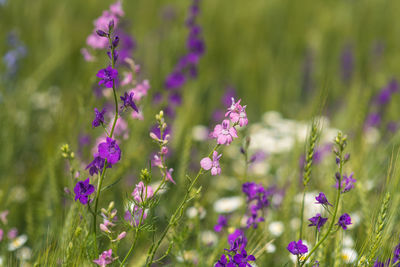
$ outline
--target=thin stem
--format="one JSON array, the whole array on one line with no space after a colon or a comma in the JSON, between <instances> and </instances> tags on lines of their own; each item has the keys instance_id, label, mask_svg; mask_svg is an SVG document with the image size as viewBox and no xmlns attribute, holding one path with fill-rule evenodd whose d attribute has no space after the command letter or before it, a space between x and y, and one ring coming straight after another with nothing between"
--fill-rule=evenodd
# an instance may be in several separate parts
<instances>
[{"instance_id":1,"label":"thin stem","mask_svg":"<svg viewBox=\"0 0 400 267\"><path fill-rule=\"evenodd\" d=\"M303 192L301 208L300 215L300 225L299 236L299 240L303 239L302 238L303 227L304 213L304 206L305 198L306 188L307 188L305 185Z\"/></svg>"},{"instance_id":2,"label":"thin stem","mask_svg":"<svg viewBox=\"0 0 400 267\"><path fill-rule=\"evenodd\" d=\"M202 173L203 169L201 167L200 169L196 176L194 180L193 180L188 188L183 200L180 204L179 206L171 217L168 224L164 230L161 236L155 245L156 246L152 246L149 250L148 255L146 262L146 266L149 267L153 262L153 261L155 254L159 247L161 243L167 234L172 225L174 224L177 218L177 217L183 208L187 201L190 195L190 193L196 183L198 179ZM211 157L212 153L219 147L218 143L210 153L208 157Z\"/></svg>"}]
</instances>

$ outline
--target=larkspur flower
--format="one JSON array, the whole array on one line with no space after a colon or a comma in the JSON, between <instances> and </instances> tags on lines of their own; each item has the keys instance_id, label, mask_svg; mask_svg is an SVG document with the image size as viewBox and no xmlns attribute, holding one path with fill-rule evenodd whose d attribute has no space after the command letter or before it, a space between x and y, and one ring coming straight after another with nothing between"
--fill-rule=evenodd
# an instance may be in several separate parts
<instances>
[{"instance_id":1,"label":"larkspur flower","mask_svg":"<svg viewBox=\"0 0 400 267\"><path fill-rule=\"evenodd\" d=\"M88 177L87 179L83 181L79 181L76 185L74 189L75 197L75 201L79 199L80 202L84 205L86 205L88 201L88 196L92 194L95 190L94 186L91 184L90 183L89 178Z\"/></svg>"},{"instance_id":2,"label":"larkspur flower","mask_svg":"<svg viewBox=\"0 0 400 267\"><path fill-rule=\"evenodd\" d=\"M98 147L98 152L100 157L104 159L107 159L107 163L108 163L112 165L116 164L120 159L121 153L120 149L116 142L116 141L109 137L107 137L105 142L100 143Z\"/></svg>"},{"instance_id":3,"label":"larkspur flower","mask_svg":"<svg viewBox=\"0 0 400 267\"><path fill-rule=\"evenodd\" d=\"M238 252L236 251L245 249L247 243L247 239L243 231L239 229L236 229L232 234L228 235L228 244L230 245L230 249L224 249L230 252Z\"/></svg>"},{"instance_id":4,"label":"larkspur flower","mask_svg":"<svg viewBox=\"0 0 400 267\"><path fill-rule=\"evenodd\" d=\"M221 172L219 161L222 155L223 154L219 154L219 156L217 151L214 151L212 156L212 160L208 157L203 158L200 162L201 167L205 170L210 170L211 168L211 175L216 176L214 175L219 175Z\"/></svg>"},{"instance_id":5,"label":"larkspur flower","mask_svg":"<svg viewBox=\"0 0 400 267\"><path fill-rule=\"evenodd\" d=\"M223 145L228 145L232 142L234 138L237 138L237 132L235 128L230 126L230 121L228 120L223 120L222 124L217 124L214 129L212 136L217 139L217 143Z\"/></svg>"},{"instance_id":6,"label":"larkspur flower","mask_svg":"<svg viewBox=\"0 0 400 267\"><path fill-rule=\"evenodd\" d=\"M315 197L315 198L317 202L314 203L319 204L333 206L331 203L329 203L324 193L320 192L318 196Z\"/></svg>"},{"instance_id":7,"label":"larkspur flower","mask_svg":"<svg viewBox=\"0 0 400 267\"><path fill-rule=\"evenodd\" d=\"M293 241L288 244L287 248L290 253L294 255L298 255L307 253L308 251L308 247L304 244L303 243L301 239L298 241Z\"/></svg>"},{"instance_id":8,"label":"larkspur flower","mask_svg":"<svg viewBox=\"0 0 400 267\"><path fill-rule=\"evenodd\" d=\"M350 176L344 175L343 174L343 178L341 182L341 189L342 189L341 193L345 193L350 191L350 190L354 188L354 184L356 181L357 180L353 178L354 173L351 173ZM338 189L339 184L337 180L335 187L336 188Z\"/></svg>"},{"instance_id":9,"label":"larkspur flower","mask_svg":"<svg viewBox=\"0 0 400 267\"><path fill-rule=\"evenodd\" d=\"M254 256L252 255L248 255L245 249L244 248L241 252L234 255L233 260L234 263L238 265L236 266L243 267L249 267L253 266L248 262L252 261L254 261L256 260Z\"/></svg>"},{"instance_id":10,"label":"larkspur flower","mask_svg":"<svg viewBox=\"0 0 400 267\"><path fill-rule=\"evenodd\" d=\"M227 226L228 224L227 217L222 215L221 214L218 218L217 223L214 227L215 232L221 232L223 228Z\"/></svg>"},{"instance_id":11,"label":"larkspur flower","mask_svg":"<svg viewBox=\"0 0 400 267\"><path fill-rule=\"evenodd\" d=\"M214 267L236 267L235 263L229 262L229 264L227 258L225 254L222 254L219 260L215 263Z\"/></svg>"},{"instance_id":12,"label":"larkspur flower","mask_svg":"<svg viewBox=\"0 0 400 267\"><path fill-rule=\"evenodd\" d=\"M94 260L93 261L93 262L102 267L104 267L111 263L117 259L117 257L112 258L112 249L108 249L110 250L104 251L100 254L98 259Z\"/></svg>"},{"instance_id":13,"label":"larkspur flower","mask_svg":"<svg viewBox=\"0 0 400 267\"><path fill-rule=\"evenodd\" d=\"M153 190L151 186L145 186L143 182L142 181L138 183L135 188L131 195L133 196L134 200L138 203L143 202L141 201L145 200L150 199L153 195L154 194ZM146 199L145 198L146 196Z\"/></svg>"},{"instance_id":14,"label":"larkspur flower","mask_svg":"<svg viewBox=\"0 0 400 267\"><path fill-rule=\"evenodd\" d=\"M95 113L95 118L92 123L92 127L94 128L99 126L103 124L104 122L104 115L106 110L103 108L101 112L96 108L94 109Z\"/></svg>"},{"instance_id":15,"label":"larkspur flower","mask_svg":"<svg viewBox=\"0 0 400 267\"><path fill-rule=\"evenodd\" d=\"M232 123L238 123L240 127L242 127L248 124L248 122L247 115L245 110L246 106L239 105L241 100L238 100L235 104L235 101L233 97L232 98L232 103L225 115L225 117L229 116L230 120L231 118Z\"/></svg>"},{"instance_id":16,"label":"larkspur flower","mask_svg":"<svg viewBox=\"0 0 400 267\"><path fill-rule=\"evenodd\" d=\"M186 80L185 75L180 72L173 72L167 77L165 83L165 87L168 89L176 89L182 87Z\"/></svg>"},{"instance_id":17,"label":"larkspur flower","mask_svg":"<svg viewBox=\"0 0 400 267\"><path fill-rule=\"evenodd\" d=\"M166 179L175 184L177 183L173 180L172 176L173 168L169 168L171 169L167 170L165 175Z\"/></svg>"},{"instance_id":18,"label":"larkspur flower","mask_svg":"<svg viewBox=\"0 0 400 267\"><path fill-rule=\"evenodd\" d=\"M341 215L339 219L337 224L335 225L338 225L344 229L345 230L347 229L347 225L351 225L352 224L350 215L346 213L342 214L344 215Z\"/></svg>"},{"instance_id":19,"label":"larkspur flower","mask_svg":"<svg viewBox=\"0 0 400 267\"><path fill-rule=\"evenodd\" d=\"M92 177L95 174L101 173L104 167L105 161L105 159L101 157L100 157L98 153L97 152L94 156L94 160L90 163L87 165L85 169L89 169L89 172ZM108 163L107 168L111 168L111 164L110 166Z\"/></svg>"},{"instance_id":20,"label":"larkspur flower","mask_svg":"<svg viewBox=\"0 0 400 267\"><path fill-rule=\"evenodd\" d=\"M115 80L116 79L118 75L118 71L110 66L107 66L107 68L99 70L96 76L101 79L98 84L100 85L105 84L103 85L107 88L112 88Z\"/></svg>"},{"instance_id":21,"label":"larkspur flower","mask_svg":"<svg viewBox=\"0 0 400 267\"><path fill-rule=\"evenodd\" d=\"M139 225L140 221L140 218L143 216L142 221L143 219L144 221L147 217L147 210L144 211L144 214L143 212L143 209L135 205L134 204L131 210L127 210L124 215L124 219L128 222L133 226L135 227Z\"/></svg>"},{"instance_id":22,"label":"larkspur flower","mask_svg":"<svg viewBox=\"0 0 400 267\"><path fill-rule=\"evenodd\" d=\"M316 226L319 233L321 227L325 224L328 219L329 218L326 218L322 217L320 213L317 213L316 216L313 217L308 220L312 223L307 226Z\"/></svg>"},{"instance_id":23,"label":"larkspur flower","mask_svg":"<svg viewBox=\"0 0 400 267\"><path fill-rule=\"evenodd\" d=\"M124 95L125 96L120 96L120 98L123 102L123 107L126 108L130 107L137 112L139 112L138 108L137 108L133 98L134 96L134 92L130 92L130 93L125 92Z\"/></svg>"}]
</instances>

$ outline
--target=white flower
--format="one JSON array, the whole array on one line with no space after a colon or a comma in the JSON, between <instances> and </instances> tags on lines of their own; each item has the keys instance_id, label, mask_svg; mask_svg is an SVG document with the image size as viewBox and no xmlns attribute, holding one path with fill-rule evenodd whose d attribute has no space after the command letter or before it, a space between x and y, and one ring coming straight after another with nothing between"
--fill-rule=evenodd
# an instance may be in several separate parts
<instances>
[{"instance_id":1,"label":"white flower","mask_svg":"<svg viewBox=\"0 0 400 267\"><path fill-rule=\"evenodd\" d=\"M17 256L21 261L26 261L31 259L32 254L32 250L28 247L24 246L26 247L22 247L19 251L18 249Z\"/></svg>"},{"instance_id":2,"label":"white flower","mask_svg":"<svg viewBox=\"0 0 400 267\"><path fill-rule=\"evenodd\" d=\"M198 141L204 141L208 139L208 136L209 132L207 127L202 125L197 125L192 128L192 136L193 140Z\"/></svg>"},{"instance_id":3,"label":"white flower","mask_svg":"<svg viewBox=\"0 0 400 267\"><path fill-rule=\"evenodd\" d=\"M234 197L230 197L222 198L216 201L213 206L215 211L218 213L229 213L234 211L238 209L243 203L244 202L242 197L240 196L232 196Z\"/></svg>"},{"instance_id":4,"label":"white flower","mask_svg":"<svg viewBox=\"0 0 400 267\"><path fill-rule=\"evenodd\" d=\"M341 257L345 263L352 263L356 260L358 256L357 252L353 249L349 248L344 248L341 253Z\"/></svg>"},{"instance_id":5,"label":"white flower","mask_svg":"<svg viewBox=\"0 0 400 267\"><path fill-rule=\"evenodd\" d=\"M198 215L198 211L196 207L189 207L186 212L187 217L190 218L194 218Z\"/></svg>"},{"instance_id":6,"label":"white flower","mask_svg":"<svg viewBox=\"0 0 400 267\"><path fill-rule=\"evenodd\" d=\"M276 250L276 246L272 243L270 242L265 245L265 249L267 253L274 253Z\"/></svg>"},{"instance_id":7,"label":"white flower","mask_svg":"<svg viewBox=\"0 0 400 267\"><path fill-rule=\"evenodd\" d=\"M282 222L278 221L273 221L275 222L271 222L268 227L269 231L274 237L278 237L283 233L284 229L284 224Z\"/></svg>"},{"instance_id":8,"label":"white flower","mask_svg":"<svg viewBox=\"0 0 400 267\"><path fill-rule=\"evenodd\" d=\"M26 242L28 238L26 235L23 235L19 236L14 239L9 243L8 248L9 251L14 251L18 249L23 246Z\"/></svg>"},{"instance_id":9,"label":"white flower","mask_svg":"<svg viewBox=\"0 0 400 267\"><path fill-rule=\"evenodd\" d=\"M201 240L205 245L210 246L214 245L216 244L218 239L216 234L212 231L208 230L201 232Z\"/></svg>"},{"instance_id":10,"label":"white flower","mask_svg":"<svg viewBox=\"0 0 400 267\"><path fill-rule=\"evenodd\" d=\"M354 245L354 241L351 236L347 235L345 235L343 239L343 246L349 248L353 247Z\"/></svg>"}]
</instances>

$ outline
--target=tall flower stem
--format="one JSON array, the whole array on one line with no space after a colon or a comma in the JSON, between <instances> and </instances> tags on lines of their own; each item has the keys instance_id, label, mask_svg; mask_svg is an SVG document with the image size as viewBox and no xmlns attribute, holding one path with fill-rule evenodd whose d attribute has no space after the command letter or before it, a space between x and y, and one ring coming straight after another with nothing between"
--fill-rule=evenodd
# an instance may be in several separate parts
<instances>
[{"instance_id":1,"label":"tall flower stem","mask_svg":"<svg viewBox=\"0 0 400 267\"><path fill-rule=\"evenodd\" d=\"M100 177L98 181L97 190L95 199L95 203L93 217L93 231L95 239L94 242L95 242L96 252L97 254L97 222L98 204L100 196L101 189L107 166L107 160L105 160L104 166ZM116 93L115 81L113 79L113 88L112 86L114 96L115 108L115 115L112 127L110 132L108 135L108 137L112 138L117 120L118 118L118 103ZM111 32L108 37L109 42L111 50L111 63L113 70L115 67L115 63L114 52L115 48L112 43Z\"/></svg>"},{"instance_id":2,"label":"tall flower stem","mask_svg":"<svg viewBox=\"0 0 400 267\"><path fill-rule=\"evenodd\" d=\"M168 224L164 230L161 236L155 245L151 246L148 252L147 258L146 261L146 266L149 267L153 262L153 261L155 254L159 247L161 243L167 234L169 230L176 222L180 217L183 212L184 207L188 200L189 200L191 191L199 178L203 172L204 171L201 167L195 178L190 184L184 197L184 198L174 213L171 217ZM217 144L214 148L209 154L208 157L212 157L211 156L215 150L216 151L219 146L219 144Z\"/></svg>"}]
</instances>

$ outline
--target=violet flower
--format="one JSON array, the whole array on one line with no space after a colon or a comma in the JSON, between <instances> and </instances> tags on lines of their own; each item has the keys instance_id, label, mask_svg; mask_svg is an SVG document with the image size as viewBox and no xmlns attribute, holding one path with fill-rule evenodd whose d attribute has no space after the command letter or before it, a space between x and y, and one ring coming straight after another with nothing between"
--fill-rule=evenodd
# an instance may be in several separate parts
<instances>
[{"instance_id":1,"label":"violet flower","mask_svg":"<svg viewBox=\"0 0 400 267\"><path fill-rule=\"evenodd\" d=\"M312 223L307 226L316 226L318 231L319 232L320 232L320 228L325 224L328 219L329 218L326 218L322 217L320 213L317 213L316 216L313 217L308 220Z\"/></svg>"},{"instance_id":2,"label":"violet flower","mask_svg":"<svg viewBox=\"0 0 400 267\"><path fill-rule=\"evenodd\" d=\"M242 250L246 247L247 243L247 239L243 231L239 229L236 229L232 234L228 235L228 242L230 246L230 249L224 249L230 252L237 252L238 250Z\"/></svg>"},{"instance_id":3,"label":"violet flower","mask_svg":"<svg viewBox=\"0 0 400 267\"><path fill-rule=\"evenodd\" d=\"M109 251L104 251L100 254L98 259L94 260L93 261L93 262L102 267L104 267L111 263L117 259L117 257L113 258L112 255L112 249L107 250Z\"/></svg>"},{"instance_id":4,"label":"violet flower","mask_svg":"<svg viewBox=\"0 0 400 267\"><path fill-rule=\"evenodd\" d=\"M235 103L235 101L233 97L232 99L232 104L230 108L229 106L227 113L226 111L225 117L229 116L233 124L234 123L238 123L240 127L242 127L248 124L248 122L247 115L245 110L246 106L241 106L240 103L241 100L237 100L239 101Z\"/></svg>"},{"instance_id":5,"label":"violet flower","mask_svg":"<svg viewBox=\"0 0 400 267\"><path fill-rule=\"evenodd\" d=\"M329 203L324 193L320 192L318 196L315 197L316 201L317 200L316 204L320 204L325 205L334 206L330 203Z\"/></svg>"},{"instance_id":6,"label":"violet flower","mask_svg":"<svg viewBox=\"0 0 400 267\"><path fill-rule=\"evenodd\" d=\"M225 216L221 215L218 218L217 223L214 227L214 231L217 232L221 232L223 228L227 226L228 224L227 218Z\"/></svg>"},{"instance_id":7,"label":"violet flower","mask_svg":"<svg viewBox=\"0 0 400 267\"><path fill-rule=\"evenodd\" d=\"M109 137L107 137L105 142L100 143L98 147L98 152L100 157L104 159L107 159L107 163L108 163L112 165L116 164L120 159L121 153L120 149L116 142L116 141Z\"/></svg>"},{"instance_id":8,"label":"violet flower","mask_svg":"<svg viewBox=\"0 0 400 267\"><path fill-rule=\"evenodd\" d=\"M88 196L92 194L95 190L94 186L93 185L89 183L89 178L87 178L87 179L83 181L79 181L74 188L75 197L75 201L79 199L80 202L84 205L86 205L88 201Z\"/></svg>"},{"instance_id":9,"label":"violet flower","mask_svg":"<svg viewBox=\"0 0 400 267\"><path fill-rule=\"evenodd\" d=\"M124 94L124 96L120 96L120 98L123 102L123 107L126 108L130 107L137 112L139 112L139 111L135 103L134 102L133 98L134 96L134 92L130 92L129 95L126 91Z\"/></svg>"},{"instance_id":10,"label":"violet flower","mask_svg":"<svg viewBox=\"0 0 400 267\"><path fill-rule=\"evenodd\" d=\"M343 178L341 182L341 189L342 189L341 193L345 193L350 191L350 190L354 188L354 184L356 181L357 180L353 178L354 173L351 173L350 176L344 175L343 174ZM339 184L337 180L335 187L336 188L338 189L338 186Z\"/></svg>"},{"instance_id":11,"label":"violet flower","mask_svg":"<svg viewBox=\"0 0 400 267\"><path fill-rule=\"evenodd\" d=\"M90 163L87 165L85 169L89 169L89 172L92 177L95 174L101 173L104 167L105 161L105 159L101 157L100 157L98 153L97 152L94 156L94 160ZM107 168L111 168L111 164L110 166L108 163Z\"/></svg>"},{"instance_id":12,"label":"violet flower","mask_svg":"<svg viewBox=\"0 0 400 267\"><path fill-rule=\"evenodd\" d=\"M288 244L287 248L290 253L294 255L298 255L307 253L308 251L308 247L304 244L303 244L301 239L298 241L293 241Z\"/></svg>"},{"instance_id":13,"label":"violet flower","mask_svg":"<svg viewBox=\"0 0 400 267\"><path fill-rule=\"evenodd\" d=\"M247 253L245 249L244 248L241 252L235 255L234 254L233 261L234 263L241 267L249 267L253 266L248 262L250 261L254 261L256 260L254 256L252 255L247 255Z\"/></svg>"},{"instance_id":14,"label":"violet flower","mask_svg":"<svg viewBox=\"0 0 400 267\"><path fill-rule=\"evenodd\" d=\"M104 123L104 117L105 111L104 107L100 113L97 108L94 109L95 113L95 118L92 123L92 127L94 128L99 126Z\"/></svg>"},{"instance_id":15,"label":"violet flower","mask_svg":"<svg viewBox=\"0 0 400 267\"><path fill-rule=\"evenodd\" d=\"M152 187L150 186L145 186L143 182L142 181L138 183L135 188L131 195L138 204L144 200L150 199L153 195L154 193ZM145 188L147 187L147 189ZM145 197L146 195L146 199Z\"/></svg>"},{"instance_id":16,"label":"violet flower","mask_svg":"<svg viewBox=\"0 0 400 267\"><path fill-rule=\"evenodd\" d=\"M115 80L116 79L118 75L118 71L117 69L113 69L111 66L107 66L107 68L99 70L96 76L101 79L98 84L100 85L105 84L103 85L107 88L112 88Z\"/></svg>"},{"instance_id":17,"label":"violet flower","mask_svg":"<svg viewBox=\"0 0 400 267\"><path fill-rule=\"evenodd\" d=\"M346 213L342 214L344 215L341 215L339 219L337 224L334 225L339 225L341 227L345 230L347 229L347 225L351 225L352 224L350 215Z\"/></svg>"}]
</instances>

